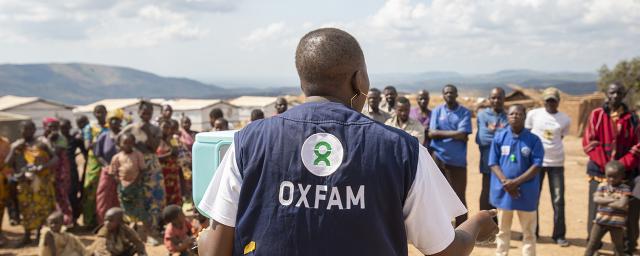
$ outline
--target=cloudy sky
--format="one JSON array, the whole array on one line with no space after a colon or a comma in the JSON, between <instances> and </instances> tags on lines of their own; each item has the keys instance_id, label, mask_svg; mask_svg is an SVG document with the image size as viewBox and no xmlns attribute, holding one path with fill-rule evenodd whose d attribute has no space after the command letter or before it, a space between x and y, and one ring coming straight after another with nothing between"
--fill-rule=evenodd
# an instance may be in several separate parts
<instances>
[{"instance_id":1,"label":"cloudy sky","mask_svg":"<svg viewBox=\"0 0 640 256\"><path fill-rule=\"evenodd\" d=\"M356 36L363 47L371 73L394 73L436 71L455 71L465 73L481 73L509 69L523 68L550 71L593 71L603 64L615 64L618 60L640 56L640 0L440 0L426 1L404 0L348 0L302 1L296 0L51 0L0 0L0 63L69 62L85 62L133 67L162 75L188 77L211 82L291 77L295 76L294 49L300 37L312 29L330 26L344 29Z\"/></svg>"}]
</instances>

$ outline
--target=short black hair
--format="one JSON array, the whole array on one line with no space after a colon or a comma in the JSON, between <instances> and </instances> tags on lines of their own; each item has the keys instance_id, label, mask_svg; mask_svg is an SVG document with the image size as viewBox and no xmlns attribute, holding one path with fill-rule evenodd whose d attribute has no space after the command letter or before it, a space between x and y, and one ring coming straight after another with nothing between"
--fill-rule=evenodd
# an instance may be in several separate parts
<instances>
[{"instance_id":1,"label":"short black hair","mask_svg":"<svg viewBox=\"0 0 640 256\"><path fill-rule=\"evenodd\" d=\"M26 120L21 123L22 128L29 126L33 126L34 128L36 127L35 122L34 122L31 120Z\"/></svg>"},{"instance_id":2,"label":"short black hair","mask_svg":"<svg viewBox=\"0 0 640 256\"><path fill-rule=\"evenodd\" d=\"M176 219L182 211L181 207L177 205L173 204L164 208L162 212L162 221L165 223L169 223Z\"/></svg>"},{"instance_id":3,"label":"short black hair","mask_svg":"<svg viewBox=\"0 0 640 256\"><path fill-rule=\"evenodd\" d=\"M213 108L209 113L209 117L212 118L222 118L224 116L222 110L219 108Z\"/></svg>"},{"instance_id":4,"label":"short black hair","mask_svg":"<svg viewBox=\"0 0 640 256\"><path fill-rule=\"evenodd\" d=\"M513 107L521 109L525 115L526 116L527 109L526 108L524 105L517 103L518 104L514 104L510 106L509 105L509 109L511 108L515 108Z\"/></svg>"},{"instance_id":5,"label":"short black hair","mask_svg":"<svg viewBox=\"0 0 640 256\"><path fill-rule=\"evenodd\" d=\"M496 90L500 92L502 96L505 96L506 95L505 90L501 87L495 87L490 91Z\"/></svg>"},{"instance_id":6,"label":"short black hair","mask_svg":"<svg viewBox=\"0 0 640 256\"><path fill-rule=\"evenodd\" d=\"M394 86L390 85L386 86L383 90L383 91L390 90L396 92L397 92L396 88Z\"/></svg>"},{"instance_id":7,"label":"short black hair","mask_svg":"<svg viewBox=\"0 0 640 256\"><path fill-rule=\"evenodd\" d=\"M369 92L381 93L381 91L379 89L375 88L371 88L370 87Z\"/></svg>"},{"instance_id":8,"label":"short black hair","mask_svg":"<svg viewBox=\"0 0 640 256\"><path fill-rule=\"evenodd\" d=\"M138 110L140 111L145 109L149 109L153 110L153 104L151 102L144 100L140 100Z\"/></svg>"},{"instance_id":9,"label":"short black hair","mask_svg":"<svg viewBox=\"0 0 640 256\"><path fill-rule=\"evenodd\" d=\"M117 140L117 144L120 145L125 139L132 138L134 139L134 144L135 142L135 136L133 136L133 134L129 132L125 132L119 135L118 134Z\"/></svg>"},{"instance_id":10,"label":"short black hair","mask_svg":"<svg viewBox=\"0 0 640 256\"><path fill-rule=\"evenodd\" d=\"M364 55L360 46L356 39L348 33L339 29L333 28L321 28L308 33L301 38L296 50L295 61L297 71L303 85L302 89L306 96L315 96L324 94L333 89L335 82L344 79L349 76L364 64Z\"/></svg>"},{"instance_id":11,"label":"short black hair","mask_svg":"<svg viewBox=\"0 0 640 256\"><path fill-rule=\"evenodd\" d=\"M250 120L253 121L261 119L264 119L264 112L260 109L253 109L251 113L251 115Z\"/></svg>"},{"instance_id":12,"label":"short black hair","mask_svg":"<svg viewBox=\"0 0 640 256\"><path fill-rule=\"evenodd\" d=\"M446 84L443 88L442 90L444 93L444 89L447 88L451 88L455 89L456 92L458 92L458 89L455 85L451 84Z\"/></svg>"},{"instance_id":13,"label":"short black hair","mask_svg":"<svg viewBox=\"0 0 640 256\"><path fill-rule=\"evenodd\" d=\"M95 106L93 112L98 112L96 111L102 110L106 111L107 110L105 105L101 104L99 104Z\"/></svg>"},{"instance_id":14,"label":"short black hair","mask_svg":"<svg viewBox=\"0 0 640 256\"><path fill-rule=\"evenodd\" d=\"M396 102L396 106L401 104L405 104L409 106L411 105L411 104L408 98L407 98L403 96L399 96L398 98L397 96Z\"/></svg>"},{"instance_id":15,"label":"short black hair","mask_svg":"<svg viewBox=\"0 0 640 256\"><path fill-rule=\"evenodd\" d=\"M610 169L615 170L618 172L622 171L623 173L626 169L622 163L616 160L611 160L605 165L605 169Z\"/></svg>"},{"instance_id":16,"label":"short black hair","mask_svg":"<svg viewBox=\"0 0 640 256\"><path fill-rule=\"evenodd\" d=\"M220 118L216 119L216 122L219 122L223 124L228 128L229 124L228 120L227 120L224 118Z\"/></svg>"}]
</instances>

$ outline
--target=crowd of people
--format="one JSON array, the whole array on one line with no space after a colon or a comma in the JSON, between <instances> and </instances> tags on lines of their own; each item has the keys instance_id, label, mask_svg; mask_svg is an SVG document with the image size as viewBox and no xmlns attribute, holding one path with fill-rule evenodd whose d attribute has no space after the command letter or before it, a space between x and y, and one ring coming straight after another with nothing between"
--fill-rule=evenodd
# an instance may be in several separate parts
<instances>
[{"instance_id":1,"label":"crowd of people","mask_svg":"<svg viewBox=\"0 0 640 256\"><path fill-rule=\"evenodd\" d=\"M528 110L518 103L505 109L505 90L496 86L487 97L490 107L478 110L475 141L479 148L480 158L478 169L482 174L482 189L479 200L480 210L498 209L497 221L499 225L496 255L508 255L513 215L517 215L522 226L523 256L536 255L536 240L538 236L538 208L544 178L548 177L553 213L553 231L551 237L561 247L569 246L566 236L564 185L564 153L563 139L569 132L571 120L566 114L559 111L560 93L553 87L545 89L542 94L544 107ZM607 231L611 233L616 255L631 255L637 246L640 206L640 186L635 186L639 166L640 146L638 135L638 116L623 103L627 89L617 82L608 86L606 103L592 112L585 130L583 140L584 151L589 157L587 172L589 178L588 235L588 244L585 255L594 255L602 246L601 239ZM417 93L417 107L411 108L409 100L404 97L398 97L396 89L391 86L384 88L383 94L376 88L371 88L367 96L368 104L363 113L373 119L403 130L415 137L432 153L432 157L462 202L466 205L467 166L466 157L468 136L472 133L471 111L457 102L457 87L447 84L441 91L445 103L429 110L429 93L423 90ZM456 226L467 220L465 214L455 219Z\"/></svg>"},{"instance_id":2,"label":"crowd of people","mask_svg":"<svg viewBox=\"0 0 640 256\"><path fill-rule=\"evenodd\" d=\"M173 118L173 111L171 105L163 105L159 117L153 119L153 105L146 101L140 101L138 115L140 121L136 122L121 109L108 110L104 105L97 105L92 112L96 122L90 123L88 116L79 116L75 121L77 129L73 129L70 120L51 117L43 118L43 134L36 137L36 125L32 120L22 123L20 138L13 142L0 136L0 158L2 170L0 177L0 205L2 214L7 207L11 225L23 225L24 235L19 246L30 245L34 239L39 242L41 255L145 255L144 242L157 245L163 242L169 252L188 256L194 245L194 238L200 230L207 227L208 221L193 208L191 185L191 151L197 132L191 129L191 120L186 116L181 116L179 121ZM211 131L229 130L230 125L220 109L214 108L210 113ZM94 230L99 238L87 248L72 234L66 231ZM276 107L278 113L286 111L288 103L284 98L279 98ZM265 117L261 110L254 110L251 116L251 121ZM0 225L0 247L7 246L8 239L2 234ZM183 211L189 213L189 219L184 215Z\"/></svg>"},{"instance_id":3,"label":"crowd of people","mask_svg":"<svg viewBox=\"0 0 640 256\"><path fill-rule=\"evenodd\" d=\"M75 131L70 120L49 117L43 120L43 135L35 136L36 124L29 120L21 128L21 138L13 142L0 137L0 159L4 160L0 177L0 201L2 208L8 208L10 224L24 226L24 236L20 245L29 245L34 237L39 243L42 255L101 255L146 254L144 243L155 245L163 243L169 252L189 255L199 231L208 226L208 220L195 209L191 197L191 151L197 132L191 129L191 120L184 115L177 122L170 105L163 105L161 115L153 120L153 105L141 100L138 113L139 121L135 122L120 109L109 110L101 104L94 108L94 124L85 116L77 117ZM487 97L490 107L477 110L475 141L480 151L479 171L482 175L482 189L479 199L480 210L498 209L497 255L508 255L513 215L517 215L522 226L523 255L534 255L538 233L538 208L544 178L548 177L554 220L552 238L560 246L567 246L564 204L564 158L563 138L569 133L571 118L558 110L561 95L555 87L543 90L544 107L528 110L518 103L505 108L505 90L496 86ZM590 159L586 168L589 179L588 244L585 255L592 255L603 246L601 240L606 231L611 233L616 255L631 254L637 247L640 187L635 185L640 155L639 119L623 102L626 92L625 86L615 83L608 87L606 104L592 112L583 137L584 150ZM457 103L458 89L453 85L446 85L442 90L443 104L429 110L429 92L421 89L416 96L417 106L412 107L409 99L399 95L393 86L369 90L363 114L379 122L405 131L425 146L462 203L466 205L467 166L466 155L469 136L472 132L472 111ZM98 238L87 248L69 231L78 228L80 216L84 228L95 229ZM213 109L209 114L212 132L233 128L220 109ZM278 98L275 107L278 115L288 110L288 102L283 98ZM250 121L265 118L262 110L253 110ZM454 226L458 226L467 219L467 214L456 217ZM0 236L0 245L6 244L7 238Z\"/></svg>"}]
</instances>

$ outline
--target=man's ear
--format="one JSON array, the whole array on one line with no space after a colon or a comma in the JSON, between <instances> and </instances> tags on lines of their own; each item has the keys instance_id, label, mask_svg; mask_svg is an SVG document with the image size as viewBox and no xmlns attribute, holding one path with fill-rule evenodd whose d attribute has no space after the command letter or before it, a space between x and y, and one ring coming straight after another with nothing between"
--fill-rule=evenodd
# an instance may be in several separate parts
<instances>
[{"instance_id":1,"label":"man's ear","mask_svg":"<svg viewBox=\"0 0 640 256\"><path fill-rule=\"evenodd\" d=\"M366 94L367 91L368 93L369 87L369 82L368 75L366 71L367 70L359 69L354 72L354 73L352 77L351 82L352 91L356 94Z\"/></svg>"}]
</instances>

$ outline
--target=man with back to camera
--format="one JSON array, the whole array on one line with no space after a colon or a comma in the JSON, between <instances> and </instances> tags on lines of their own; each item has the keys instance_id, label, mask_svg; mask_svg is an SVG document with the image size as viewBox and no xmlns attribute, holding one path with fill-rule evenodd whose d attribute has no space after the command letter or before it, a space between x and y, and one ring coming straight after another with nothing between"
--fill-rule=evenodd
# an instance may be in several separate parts
<instances>
[{"instance_id":1,"label":"man with back to camera","mask_svg":"<svg viewBox=\"0 0 640 256\"><path fill-rule=\"evenodd\" d=\"M199 243L199 255L242 255L252 253L259 255L408 255L407 242L411 242L423 253L429 255L470 255L476 239L484 240L496 233L497 227L491 218L496 214L492 211L482 211L454 230L449 221L466 211L424 147L409 134L374 121L360 114L369 85L364 56L355 38L343 31L330 27L309 32L301 40L296 51L296 65L307 102L278 116L253 122L235 135L234 142L218 168L198 208L213 218L211 230L202 234Z\"/></svg>"},{"instance_id":2,"label":"man with back to camera","mask_svg":"<svg viewBox=\"0 0 640 256\"><path fill-rule=\"evenodd\" d=\"M433 150L434 160L445 175L461 201L466 207L466 199L467 171L466 167L467 163L466 159L468 135L472 132L471 119L471 112L466 108L457 102L458 93L457 88L453 85L449 84L444 86L442 93L445 103L437 107L433 110L430 122L429 135L431 139L431 149ZM465 214L460 216L456 217L456 226L460 225L468 216Z\"/></svg>"},{"instance_id":3,"label":"man with back to camera","mask_svg":"<svg viewBox=\"0 0 640 256\"><path fill-rule=\"evenodd\" d=\"M381 93L378 89L374 88L370 88L370 89L367 95L367 102L368 108L367 106L366 112L363 108L363 114L379 122L384 123L391 117L388 113L380 110L379 106L382 98Z\"/></svg>"}]
</instances>

